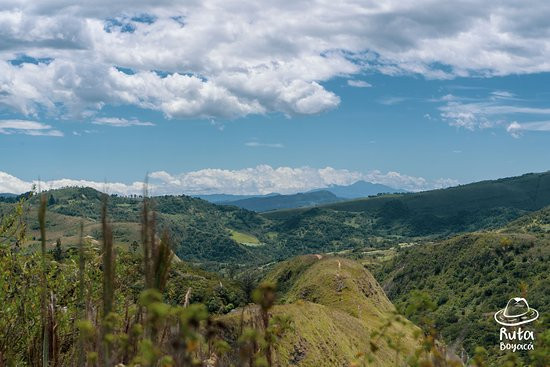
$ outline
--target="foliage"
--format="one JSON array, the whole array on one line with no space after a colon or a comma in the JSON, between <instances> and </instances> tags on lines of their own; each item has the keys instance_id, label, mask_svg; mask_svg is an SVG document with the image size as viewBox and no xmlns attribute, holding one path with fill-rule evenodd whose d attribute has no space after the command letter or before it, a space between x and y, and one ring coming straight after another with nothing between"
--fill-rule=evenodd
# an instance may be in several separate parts
<instances>
[{"instance_id":1,"label":"foliage","mask_svg":"<svg viewBox=\"0 0 550 367\"><path fill-rule=\"evenodd\" d=\"M421 324L422 318L427 316L432 319L442 338L450 344L462 345L470 356L474 355L476 346L485 345L490 356L489 362L494 363L502 354L498 349L498 326L491 317L495 312L504 307L510 298L521 296L528 298L530 305L542 314L548 314L550 301L550 283L548 278L550 254L550 238L525 234L502 233L478 233L463 235L439 243L420 245L399 249L396 257L387 263L377 274L382 281L388 295L396 304L412 321ZM410 312L418 307L419 294L430 297L424 303L434 302L423 315ZM550 350L543 344L537 348L542 353L550 354ZM529 360L527 354L518 354L524 362Z\"/></svg>"},{"instance_id":2,"label":"foliage","mask_svg":"<svg viewBox=\"0 0 550 367\"><path fill-rule=\"evenodd\" d=\"M2 218L0 260L0 365L66 366L80 361L78 365L102 365L109 366L119 363L130 365L151 366L185 365L201 364L209 345L220 345L212 319L217 312L226 312L239 305L243 298L242 292L228 281L222 286L222 279L201 271L194 272L189 266L173 260L166 235L159 239L152 228L148 228L155 243L149 242L152 256L152 287L147 289L143 278L141 256L119 249L115 252L105 206L103 212L103 245L101 250L90 241L81 241L78 252L73 248L67 250L67 257L54 259L55 253L46 252L46 200L42 200L40 214L43 248L43 252L26 252L24 247L25 225L21 219L24 211L21 201L13 214ZM204 304L179 303L173 287L192 280L195 296L207 298L209 293L221 306L210 314ZM175 281L167 286L169 278Z\"/></svg>"}]
</instances>

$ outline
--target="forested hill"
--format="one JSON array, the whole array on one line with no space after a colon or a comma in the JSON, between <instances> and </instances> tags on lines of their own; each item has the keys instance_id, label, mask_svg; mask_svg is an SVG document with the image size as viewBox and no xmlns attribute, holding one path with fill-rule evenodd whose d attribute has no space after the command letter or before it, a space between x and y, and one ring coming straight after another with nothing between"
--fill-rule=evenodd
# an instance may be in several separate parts
<instances>
[{"instance_id":1,"label":"forested hill","mask_svg":"<svg viewBox=\"0 0 550 367\"><path fill-rule=\"evenodd\" d=\"M403 194L362 199L326 205L325 207L335 210L352 211L373 211L381 208L389 202L398 201L410 210L418 212L424 212L436 215L445 215L463 212L502 207L531 211L550 205L550 171L542 173L533 173L515 177L484 181L449 188L409 194Z\"/></svg>"},{"instance_id":2,"label":"forested hill","mask_svg":"<svg viewBox=\"0 0 550 367\"><path fill-rule=\"evenodd\" d=\"M527 297L530 306L538 310L541 315L548 315L550 302L550 281L548 277L550 270L550 217L528 216L510 226L494 232L464 234L439 242L400 248L396 256L376 271L377 279L382 283L389 298L400 310L406 310L420 292L433 302L433 309L428 314L448 345L463 346L471 356L476 346L483 345L488 349L497 366L506 365L496 360L506 354L498 350L498 327L493 318L493 314L504 307L511 297ZM541 350L548 347L548 318L544 317L533 324L541 341L537 347ZM419 322L424 315L412 316L412 321Z\"/></svg>"},{"instance_id":3,"label":"forested hill","mask_svg":"<svg viewBox=\"0 0 550 367\"><path fill-rule=\"evenodd\" d=\"M268 219L254 212L232 206L215 205L204 200L183 196L159 196L152 199L160 230L167 229L173 239L175 253L182 259L215 267L230 263L251 265L271 262L306 253L320 253L368 246L372 235L368 218L352 215L328 212L326 216L317 216L311 220L304 218L298 223L281 222ZM44 192L47 198L48 246L53 247L58 238L64 247L75 245L78 240L79 221L84 220L85 234L98 241L102 238L100 218L103 194L91 188L65 188ZM113 226L115 244L127 248L137 248L140 241L140 222L142 199L138 197L109 196L108 201L108 213ZM38 197L34 196L29 202L30 210L26 217L29 224L29 246L38 246L40 237L37 215ZM0 203L0 211L8 212L13 207L13 203Z\"/></svg>"},{"instance_id":4,"label":"forested hill","mask_svg":"<svg viewBox=\"0 0 550 367\"><path fill-rule=\"evenodd\" d=\"M174 241L174 250L178 256L193 261L236 262L251 258L257 261L266 261L272 257L267 256L262 249L254 250L252 246L243 244L243 237L255 238L252 242L260 243L257 237L264 233L263 228L269 221L252 212L234 207L217 206L206 201L185 196L158 196L153 201L159 228L168 230ZM103 194L91 188L66 188L45 192L48 202L47 210L48 240L49 245L60 239L64 247L76 244L78 240L78 231L80 220L84 221L85 233L96 240L101 240L101 227L100 218ZM142 209L142 199L138 197L122 197L113 195L108 197L108 213L114 229L114 240L117 245L130 248L140 242L140 226ZM28 202L30 210L26 217L29 223L30 245L37 245L39 241L37 210L39 200L37 195ZM14 205L9 203L0 203L0 211L7 212Z\"/></svg>"},{"instance_id":5,"label":"forested hill","mask_svg":"<svg viewBox=\"0 0 550 367\"><path fill-rule=\"evenodd\" d=\"M420 236L434 234L449 234L489 228L496 228L527 213L550 205L550 172L526 174L521 176L480 182L444 189L416 193L387 195L341 202L321 206L320 209L340 212L359 213L376 218L377 227L386 229L390 232L410 236ZM274 220L295 220L306 213L308 209L296 209L264 213L265 217Z\"/></svg>"},{"instance_id":6,"label":"forested hill","mask_svg":"<svg viewBox=\"0 0 550 367\"><path fill-rule=\"evenodd\" d=\"M432 318L445 341L450 345L462 345L469 354L473 354L476 346L485 345L495 365L505 365L500 359L504 357L504 353L498 351L498 326L493 319L493 314L504 306L510 298L521 296L527 298L530 306L538 310L543 317L533 324L541 340L537 346L540 351L550 348L550 332L548 328L550 303L550 206L521 217L494 231L478 232L463 234L444 240L411 246L397 247L395 255L376 267L376 277L382 284L391 301L402 310L406 309L419 292L424 293L435 305L428 316ZM417 315L411 319L417 322L425 315ZM524 353L520 358L527 358Z\"/></svg>"}]
</instances>

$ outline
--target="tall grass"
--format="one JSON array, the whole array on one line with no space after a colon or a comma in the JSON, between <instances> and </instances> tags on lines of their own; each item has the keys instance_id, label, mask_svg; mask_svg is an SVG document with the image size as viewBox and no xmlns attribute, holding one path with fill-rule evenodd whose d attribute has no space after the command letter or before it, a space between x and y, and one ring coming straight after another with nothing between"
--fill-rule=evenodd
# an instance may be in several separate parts
<instances>
[{"instance_id":1,"label":"tall grass","mask_svg":"<svg viewBox=\"0 0 550 367\"><path fill-rule=\"evenodd\" d=\"M45 194L42 194L40 200L40 205L38 217L39 221L41 238L41 256L42 278L41 302L42 320L42 366L46 367L49 366L49 356L51 328L48 317L48 305L47 296L48 290L47 283L46 254L46 207L47 203Z\"/></svg>"}]
</instances>

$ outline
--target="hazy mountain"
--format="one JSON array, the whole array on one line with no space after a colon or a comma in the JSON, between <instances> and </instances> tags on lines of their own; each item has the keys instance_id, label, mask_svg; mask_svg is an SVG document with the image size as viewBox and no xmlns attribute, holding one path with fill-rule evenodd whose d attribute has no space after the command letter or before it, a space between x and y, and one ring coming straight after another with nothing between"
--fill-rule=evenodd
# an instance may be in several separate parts
<instances>
[{"instance_id":1,"label":"hazy mountain","mask_svg":"<svg viewBox=\"0 0 550 367\"><path fill-rule=\"evenodd\" d=\"M316 206L322 204L332 203L343 200L329 191L322 190L305 193L301 193L289 195L276 195L259 197L255 197L232 201L227 201L219 204L232 205L249 210L260 212L264 212L274 210Z\"/></svg>"},{"instance_id":2,"label":"hazy mountain","mask_svg":"<svg viewBox=\"0 0 550 367\"><path fill-rule=\"evenodd\" d=\"M193 197L199 198L215 204L226 203L250 198L263 197L267 197L279 194L256 195L244 195L222 194L205 194L203 195L190 195Z\"/></svg>"},{"instance_id":3,"label":"hazy mountain","mask_svg":"<svg viewBox=\"0 0 550 367\"><path fill-rule=\"evenodd\" d=\"M373 195L377 195L383 193L402 193L407 192L400 189L396 189L385 185L372 183L364 181L358 181L350 185L332 185L325 188L318 189L313 191L325 190L331 192L338 197L348 199L364 198Z\"/></svg>"},{"instance_id":4,"label":"hazy mountain","mask_svg":"<svg viewBox=\"0 0 550 367\"><path fill-rule=\"evenodd\" d=\"M0 193L0 197L8 198L12 198L18 196L17 194L9 193Z\"/></svg>"},{"instance_id":5,"label":"hazy mountain","mask_svg":"<svg viewBox=\"0 0 550 367\"><path fill-rule=\"evenodd\" d=\"M268 211L278 209L290 209L329 203L340 201L343 199L352 199L361 198L384 193L404 193L406 191L379 184L362 181L358 181L350 185L331 185L325 188L320 188L301 193L285 195L275 193L263 195L246 195L220 194L191 195L193 196L216 204L233 205L255 211ZM308 195L316 192L325 192L320 195ZM332 193L333 196L326 195L326 192ZM274 198L278 199L263 200L267 198Z\"/></svg>"},{"instance_id":6,"label":"hazy mountain","mask_svg":"<svg viewBox=\"0 0 550 367\"><path fill-rule=\"evenodd\" d=\"M358 181L350 185L331 185L327 187L307 191L306 194L321 191L329 191L339 198L346 199L354 199L366 197L372 195L376 195L386 193L402 193L407 191L399 189L395 189L386 185L376 184L364 181ZM236 201L255 198L264 198L274 196L294 196L292 195L285 195L274 193L273 194L261 195L243 195L221 194L190 195L191 196L208 201L215 204L226 204L240 206L239 203L235 204ZM297 208L301 206L289 206L284 208Z\"/></svg>"}]
</instances>

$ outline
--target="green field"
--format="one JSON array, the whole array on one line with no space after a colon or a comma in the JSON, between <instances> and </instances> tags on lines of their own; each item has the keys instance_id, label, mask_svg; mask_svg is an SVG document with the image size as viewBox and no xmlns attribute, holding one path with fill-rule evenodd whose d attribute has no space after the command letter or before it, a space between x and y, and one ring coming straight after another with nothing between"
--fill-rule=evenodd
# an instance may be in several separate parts
<instances>
[{"instance_id":1,"label":"green field","mask_svg":"<svg viewBox=\"0 0 550 367\"><path fill-rule=\"evenodd\" d=\"M229 230L231 234L231 238L236 242L246 246L250 246L254 247L256 246L260 246L263 244L254 236L241 232L231 229L229 229Z\"/></svg>"}]
</instances>

